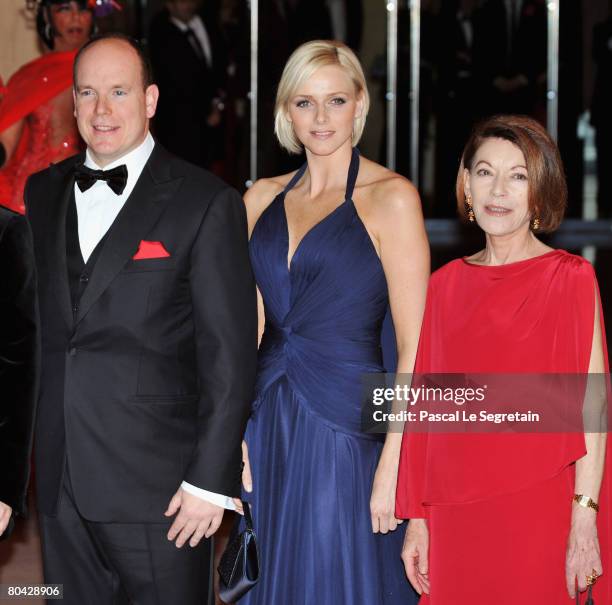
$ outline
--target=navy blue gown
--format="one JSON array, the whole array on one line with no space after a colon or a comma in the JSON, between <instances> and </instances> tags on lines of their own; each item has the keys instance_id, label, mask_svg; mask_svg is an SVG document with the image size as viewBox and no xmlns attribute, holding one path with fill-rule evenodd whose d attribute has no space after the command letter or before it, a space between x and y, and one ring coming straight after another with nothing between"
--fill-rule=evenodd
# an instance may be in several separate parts
<instances>
[{"instance_id":1,"label":"navy blue gown","mask_svg":"<svg viewBox=\"0 0 612 605\"><path fill-rule=\"evenodd\" d=\"M363 372L382 372L381 328L388 304L387 285L380 260L351 199L359 167L359 153L353 149L344 202L308 232L297 247L288 269L288 230L284 203L285 195L300 180L306 169L305 164L263 213L254 228L250 242L251 260L265 307L266 325L260 349L256 396L245 439L248 445L253 476L253 493L244 495L252 504L255 528L259 538L262 576L259 584L240 602L251 605L409 605L418 601L406 578L400 557L405 525L386 535L372 533L369 504L374 475L382 446L379 437L360 432Z\"/></svg>"}]
</instances>

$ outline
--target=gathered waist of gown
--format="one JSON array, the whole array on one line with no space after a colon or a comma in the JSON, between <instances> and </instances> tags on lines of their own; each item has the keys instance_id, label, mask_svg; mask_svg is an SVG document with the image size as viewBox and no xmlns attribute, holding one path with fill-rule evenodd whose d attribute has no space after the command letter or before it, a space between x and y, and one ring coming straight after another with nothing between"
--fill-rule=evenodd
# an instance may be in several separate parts
<instances>
[{"instance_id":1,"label":"gathered waist of gown","mask_svg":"<svg viewBox=\"0 0 612 605\"><path fill-rule=\"evenodd\" d=\"M260 356L277 355L290 349L299 353L300 351L327 358L331 363L353 365L357 368L361 365L375 371L382 371L382 353L379 329L363 330L359 333L344 333L331 329L305 329L289 325L278 326L267 322L260 347Z\"/></svg>"},{"instance_id":2,"label":"gathered waist of gown","mask_svg":"<svg viewBox=\"0 0 612 605\"><path fill-rule=\"evenodd\" d=\"M266 391L282 379L305 407L325 424L335 430L362 438L376 440L380 439L380 435L362 433L362 407L364 399L364 375L382 371L380 343L358 342L347 339L339 339L332 342L323 342L311 339L292 330L283 330L267 324L260 348L257 380L253 413L266 401Z\"/></svg>"}]
</instances>

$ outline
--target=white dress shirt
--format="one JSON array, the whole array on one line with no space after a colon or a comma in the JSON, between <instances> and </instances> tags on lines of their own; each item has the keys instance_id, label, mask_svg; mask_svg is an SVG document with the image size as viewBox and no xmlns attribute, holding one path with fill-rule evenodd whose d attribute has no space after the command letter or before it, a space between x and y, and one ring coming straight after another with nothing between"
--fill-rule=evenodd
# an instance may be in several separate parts
<instances>
[{"instance_id":1,"label":"white dress shirt","mask_svg":"<svg viewBox=\"0 0 612 605\"><path fill-rule=\"evenodd\" d=\"M127 167L128 174L126 186L121 195L116 195L110 188L105 181L96 181L92 187L83 192L79 188L75 183L74 191L78 218L78 232L81 251L84 261L87 262L92 252L111 226L130 195L154 147L154 139L149 132L142 144L121 158L105 166L103 170L109 170L123 164ZM86 153L85 166L92 169L102 169L95 163L88 149Z\"/></svg>"},{"instance_id":2,"label":"white dress shirt","mask_svg":"<svg viewBox=\"0 0 612 605\"><path fill-rule=\"evenodd\" d=\"M105 166L103 170L109 170L123 164L127 167L128 174L126 186L121 195L115 194L105 181L96 181L92 187L82 192L76 183L74 187L75 198L78 220L78 232L81 251L84 261L87 262L92 252L114 222L133 190L153 150L155 143L153 138L149 132L141 145L122 157ZM236 510L232 498L202 489L183 481L181 487L186 491L225 509ZM95 170L102 169L93 159L87 149L84 165Z\"/></svg>"},{"instance_id":3,"label":"white dress shirt","mask_svg":"<svg viewBox=\"0 0 612 605\"><path fill-rule=\"evenodd\" d=\"M185 23L171 16L172 23L176 25L181 31L186 32L189 28L193 31L202 48L208 67L212 67L212 49L209 36L202 20L199 15L195 15L189 22Z\"/></svg>"}]
</instances>

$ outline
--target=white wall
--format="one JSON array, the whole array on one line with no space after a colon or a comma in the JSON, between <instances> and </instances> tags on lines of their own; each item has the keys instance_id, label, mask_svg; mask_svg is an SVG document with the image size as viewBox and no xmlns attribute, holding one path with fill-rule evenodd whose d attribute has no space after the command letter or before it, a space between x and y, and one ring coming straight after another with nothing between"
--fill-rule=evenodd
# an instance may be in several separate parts
<instances>
[{"instance_id":1,"label":"white wall","mask_svg":"<svg viewBox=\"0 0 612 605\"><path fill-rule=\"evenodd\" d=\"M0 75L5 83L12 74L22 65L40 55L40 50L33 19L25 10L25 0L0 0Z\"/></svg>"}]
</instances>

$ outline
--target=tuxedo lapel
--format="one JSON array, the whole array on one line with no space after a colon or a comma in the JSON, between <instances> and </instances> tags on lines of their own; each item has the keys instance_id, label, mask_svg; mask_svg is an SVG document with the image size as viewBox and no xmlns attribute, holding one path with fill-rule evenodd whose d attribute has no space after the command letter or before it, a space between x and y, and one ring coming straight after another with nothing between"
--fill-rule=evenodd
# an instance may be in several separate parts
<instances>
[{"instance_id":1,"label":"tuxedo lapel","mask_svg":"<svg viewBox=\"0 0 612 605\"><path fill-rule=\"evenodd\" d=\"M157 143L132 192L109 231L87 286L80 301L76 322L79 323L125 265L136 253L139 245L158 220L180 185L182 177L172 175L170 169L172 157Z\"/></svg>"},{"instance_id":2,"label":"tuxedo lapel","mask_svg":"<svg viewBox=\"0 0 612 605\"><path fill-rule=\"evenodd\" d=\"M52 288L58 301L61 313L69 329L73 327L72 305L68 277L66 250L66 219L67 209L74 192L74 181L73 166L83 161L83 156L79 156L73 165L63 166L59 176L60 183L55 204L51 203L47 205L46 222L47 227L46 234L46 246L48 253L50 271L49 271ZM59 166L56 170L60 170Z\"/></svg>"}]
</instances>

